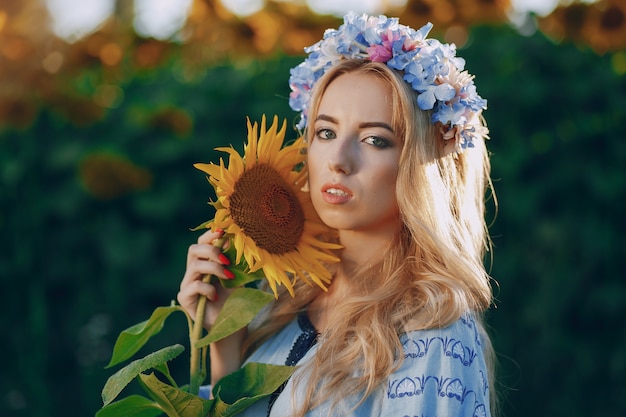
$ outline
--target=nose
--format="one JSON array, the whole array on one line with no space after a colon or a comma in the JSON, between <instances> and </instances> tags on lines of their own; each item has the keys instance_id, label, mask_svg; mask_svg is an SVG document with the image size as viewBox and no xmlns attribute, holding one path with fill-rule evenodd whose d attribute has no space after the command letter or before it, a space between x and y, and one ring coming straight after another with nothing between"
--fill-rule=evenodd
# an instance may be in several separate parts
<instances>
[{"instance_id":1,"label":"nose","mask_svg":"<svg viewBox=\"0 0 626 417\"><path fill-rule=\"evenodd\" d=\"M333 146L330 147L327 161L329 169L333 172L339 173L345 175L350 175L354 170L356 162L356 150L354 145L354 141L348 140L335 139L333 142Z\"/></svg>"}]
</instances>

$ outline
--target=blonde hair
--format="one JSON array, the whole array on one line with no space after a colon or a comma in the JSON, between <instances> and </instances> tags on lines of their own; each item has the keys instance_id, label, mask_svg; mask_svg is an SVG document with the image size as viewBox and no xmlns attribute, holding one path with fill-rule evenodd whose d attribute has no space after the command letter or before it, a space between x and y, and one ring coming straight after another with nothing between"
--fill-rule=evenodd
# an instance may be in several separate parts
<instances>
[{"instance_id":1,"label":"blonde hair","mask_svg":"<svg viewBox=\"0 0 626 417\"><path fill-rule=\"evenodd\" d=\"M473 312L481 329L481 315L490 305L492 296L489 278L482 262L489 243L485 219L485 194L491 187L489 176L490 165L484 141L476 140L475 147L460 154L445 154L441 133L431 122L429 113L417 108L415 93L400 74L383 64L360 60L346 60L332 68L317 82L311 101L309 120L315 120L320 100L329 84L343 74L359 71L387 81L392 89L393 103L392 129L404 140L396 186L396 191L402 227L377 264L361 268L352 279L353 286L350 298L343 301L334 311L335 319L330 321L323 335L324 343L308 366L304 400L296 415L302 416L309 410L328 400L333 407L340 405L341 399L354 395L362 401L400 366L402 348L399 336L408 331L444 327L458 320L465 312ZM298 281L295 288L296 298L281 294L258 326L250 331L245 348L248 353L291 321L311 303L321 290ZM492 356L489 340L485 334L486 357L488 364Z\"/></svg>"}]
</instances>

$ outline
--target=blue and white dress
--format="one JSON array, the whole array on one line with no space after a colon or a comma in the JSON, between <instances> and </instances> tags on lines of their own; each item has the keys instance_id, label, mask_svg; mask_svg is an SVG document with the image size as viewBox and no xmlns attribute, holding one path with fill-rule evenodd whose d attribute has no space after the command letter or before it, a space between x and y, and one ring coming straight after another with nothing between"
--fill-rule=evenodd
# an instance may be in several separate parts
<instances>
[{"instance_id":1,"label":"blue and white dress","mask_svg":"<svg viewBox=\"0 0 626 417\"><path fill-rule=\"evenodd\" d=\"M355 409L348 412L343 409L329 411L329 404L323 404L309 412L307 416L340 416L368 417L378 416L401 417L490 417L488 380L480 333L472 316L467 314L449 327L409 332L401 337L404 359L400 368L389 376L388 380ZM315 330L303 313L282 330L264 343L246 361L281 365L304 364L314 356L318 349L323 349L323 341L315 343ZM304 394L303 383L297 384L294 392L293 377L286 384L281 391L269 398L262 399L239 415L246 416L290 417L294 406ZM349 410L359 400L348 398L343 400L343 407Z\"/></svg>"}]
</instances>

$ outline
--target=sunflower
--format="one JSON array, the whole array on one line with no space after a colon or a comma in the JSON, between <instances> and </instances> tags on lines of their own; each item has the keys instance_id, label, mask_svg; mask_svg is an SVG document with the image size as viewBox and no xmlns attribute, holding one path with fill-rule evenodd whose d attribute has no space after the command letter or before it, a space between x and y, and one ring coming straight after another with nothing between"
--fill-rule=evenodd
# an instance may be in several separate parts
<instances>
[{"instance_id":1,"label":"sunflower","mask_svg":"<svg viewBox=\"0 0 626 417\"><path fill-rule=\"evenodd\" d=\"M236 252L235 264L240 265L243 257L251 274L261 268L271 288L277 298L277 285L284 285L293 297L293 283L299 278L308 282L312 281L325 291L332 278L324 263L339 261L330 251L341 246L318 239L330 231L319 219L307 193L301 190L307 178L305 171L294 169L304 162L304 144L302 137L290 145L283 147L286 125L286 120L278 132L278 117L274 117L272 126L266 130L266 121L263 115L258 138L258 124L247 121L248 138L243 157L231 147L215 149L229 154L228 168L221 158L219 165L198 163L193 166L209 175L208 180L215 189L217 200L212 203L216 210L214 219L206 223L207 228L222 229L231 240Z\"/></svg>"}]
</instances>

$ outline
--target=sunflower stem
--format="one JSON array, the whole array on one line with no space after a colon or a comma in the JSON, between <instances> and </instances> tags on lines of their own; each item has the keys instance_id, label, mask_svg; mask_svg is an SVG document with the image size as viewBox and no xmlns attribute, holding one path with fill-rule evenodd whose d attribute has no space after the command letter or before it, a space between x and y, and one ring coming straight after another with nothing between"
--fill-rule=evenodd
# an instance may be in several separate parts
<instances>
[{"instance_id":1,"label":"sunflower stem","mask_svg":"<svg viewBox=\"0 0 626 417\"><path fill-rule=\"evenodd\" d=\"M201 359L202 355L201 348L197 348L196 345L202 336L204 324L204 316L207 298L203 296L199 296L194 323L192 329L190 340L190 386L189 391L191 394L198 395L200 385L203 383L206 376L206 367L202 363ZM212 276L207 274L202 281L205 282L209 282Z\"/></svg>"},{"instance_id":2,"label":"sunflower stem","mask_svg":"<svg viewBox=\"0 0 626 417\"><path fill-rule=\"evenodd\" d=\"M205 296L199 296L196 311L195 318L190 335L190 383L189 392L195 395L199 395L199 389L206 377L206 352L209 347L196 348L198 342L202 337L204 326L204 321L207 299ZM222 247L225 241L224 237L213 241L213 246ZM207 283L214 277L211 275L205 275L201 281Z\"/></svg>"}]
</instances>

